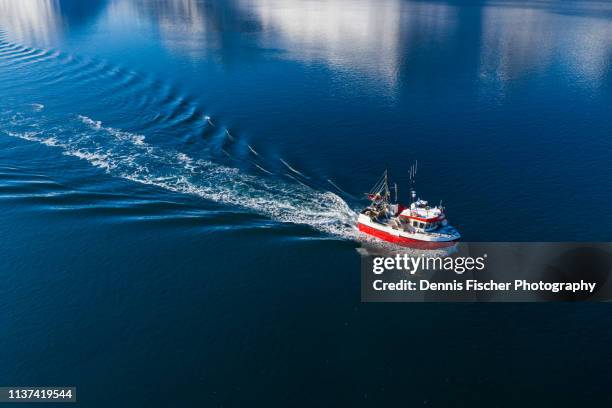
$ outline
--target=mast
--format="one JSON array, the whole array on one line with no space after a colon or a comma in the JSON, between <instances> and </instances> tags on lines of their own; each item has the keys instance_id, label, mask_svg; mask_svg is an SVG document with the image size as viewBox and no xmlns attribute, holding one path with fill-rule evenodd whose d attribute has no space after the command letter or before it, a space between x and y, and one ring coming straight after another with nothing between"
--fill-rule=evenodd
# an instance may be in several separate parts
<instances>
[{"instance_id":1,"label":"mast","mask_svg":"<svg viewBox=\"0 0 612 408\"><path fill-rule=\"evenodd\" d=\"M369 200L376 201L381 201L388 202L390 198L390 192L388 184L388 173L386 169L382 176L373 187L367 195Z\"/></svg>"},{"instance_id":2,"label":"mast","mask_svg":"<svg viewBox=\"0 0 612 408\"><path fill-rule=\"evenodd\" d=\"M385 200L388 200L390 196L390 193L388 183L388 173L387 169L385 169L384 176L384 196Z\"/></svg>"}]
</instances>

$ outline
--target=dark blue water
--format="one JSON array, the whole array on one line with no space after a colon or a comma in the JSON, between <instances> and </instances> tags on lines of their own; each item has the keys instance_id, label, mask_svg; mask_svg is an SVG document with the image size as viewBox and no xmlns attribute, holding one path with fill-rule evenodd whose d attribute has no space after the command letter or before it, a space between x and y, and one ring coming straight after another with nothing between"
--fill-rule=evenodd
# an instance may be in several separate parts
<instances>
[{"instance_id":1,"label":"dark blue water","mask_svg":"<svg viewBox=\"0 0 612 408\"><path fill-rule=\"evenodd\" d=\"M387 166L406 200L409 164L419 159L418 190L425 199L444 201L450 219L468 241L609 241L612 140L612 3L596 1L287 1L0 0L0 275L0 385L76 385L82 406L200 406L381 404L428 405L516 406L524 397L541 404L571 405L604 391L612 332L606 309L600 306L519 306L376 305L359 303L359 238L353 226L355 213L364 203L360 198Z\"/></svg>"}]
</instances>

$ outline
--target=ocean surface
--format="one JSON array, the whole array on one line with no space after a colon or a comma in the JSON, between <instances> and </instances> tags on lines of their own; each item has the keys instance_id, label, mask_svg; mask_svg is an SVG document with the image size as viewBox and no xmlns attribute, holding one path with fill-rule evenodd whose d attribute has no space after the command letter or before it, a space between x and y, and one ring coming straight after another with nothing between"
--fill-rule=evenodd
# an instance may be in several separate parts
<instances>
[{"instance_id":1,"label":"ocean surface","mask_svg":"<svg viewBox=\"0 0 612 408\"><path fill-rule=\"evenodd\" d=\"M596 396L607 398L612 330L609 309L602 305L360 304L359 236L354 227L356 214L364 205L363 195L387 168L404 202L408 197L408 168L418 159L417 189L421 197L446 206L448 217L467 241L610 241L612 186L612 1L203 0L0 0L0 385L75 385L81 407L283 406L381 406L457 406L575 406Z\"/></svg>"}]
</instances>

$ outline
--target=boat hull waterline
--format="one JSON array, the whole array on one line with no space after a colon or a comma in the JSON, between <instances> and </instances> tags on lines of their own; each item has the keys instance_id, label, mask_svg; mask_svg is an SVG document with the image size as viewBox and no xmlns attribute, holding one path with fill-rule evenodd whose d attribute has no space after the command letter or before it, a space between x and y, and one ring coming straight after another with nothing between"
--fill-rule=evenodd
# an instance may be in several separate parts
<instances>
[{"instance_id":1,"label":"boat hull waterline","mask_svg":"<svg viewBox=\"0 0 612 408\"><path fill-rule=\"evenodd\" d=\"M433 236L430 234L419 234L407 233L402 231L396 230L391 227L371 221L369 217L360 214L358 221L358 228L360 232L384 241L403 246L420 249L437 249L450 247L455 245L459 237L437 236Z\"/></svg>"}]
</instances>

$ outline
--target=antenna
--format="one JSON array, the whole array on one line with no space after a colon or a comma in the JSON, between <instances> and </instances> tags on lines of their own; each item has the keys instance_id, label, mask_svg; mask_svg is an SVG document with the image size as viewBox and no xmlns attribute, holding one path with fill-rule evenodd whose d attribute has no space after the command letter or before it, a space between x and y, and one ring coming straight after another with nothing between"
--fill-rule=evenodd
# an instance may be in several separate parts
<instances>
[{"instance_id":1,"label":"antenna","mask_svg":"<svg viewBox=\"0 0 612 408\"><path fill-rule=\"evenodd\" d=\"M398 188L397 183L394 183L395 197L395 201L397 204L398 200Z\"/></svg>"},{"instance_id":2,"label":"antenna","mask_svg":"<svg viewBox=\"0 0 612 408\"><path fill-rule=\"evenodd\" d=\"M418 162L416 159L415 162L410 168L410 185L411 183L410 192L412 201L410 202L412 203L417 200L416 199L416 192L414 188L415 181L417 170Z\"/></svg>"}]
</instances>

